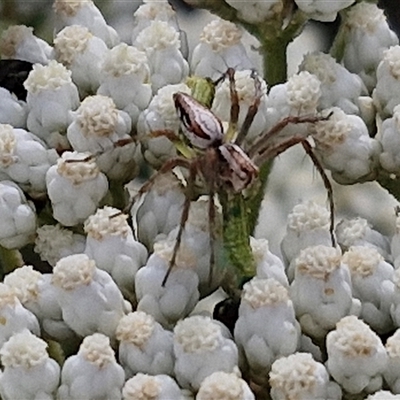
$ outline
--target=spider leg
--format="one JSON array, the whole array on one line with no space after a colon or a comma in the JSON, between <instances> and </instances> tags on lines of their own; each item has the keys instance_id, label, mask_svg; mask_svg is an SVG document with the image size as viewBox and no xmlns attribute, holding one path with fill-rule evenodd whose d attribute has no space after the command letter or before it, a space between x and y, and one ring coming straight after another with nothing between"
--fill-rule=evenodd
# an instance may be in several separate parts
<instances>
[{"instance_id":1,"label":"spider leg","mask_svg":"<svg viewBox=\"0 0 400 400\"><path fill-rule=\"evenodd\" d=\"M312 161L314 165L319 173L323 181L325 187L327 191L330 211L330 226L329 230L331 238L332 246L336 248L336 241L334 235L334 214L335 210L334 207L333 190L332 185L320 162L316 156L310 144L306 139L301 142L305 151Z\"/></svg>"},{"instance_id":2,"label":"spider leg","mask_svg":"<svg viewBox=\"0 0 400 400\"><path fill-rule=\"evenodd\" d=\"M229 85L231 101L230 117L229 126L227 132L225 136L225 141L228 142L235 141L235 136L237 133L237 128L240 108L239 107L239 99L235 84L235 77L234 79L235 71L233 68L228 68L225 74L229 80Z\"/></svg>"},{"instance_id":3,"label":"spider leg","mask_svg":"<svg viewBox=\"0 0 400 400\"><path fill-rule=\"evenodd\" d=\"M269 140L283 130L286 126L290 124L309 123L315 123L319 121L325 120L330 118L330 113L327 117L315 116L289 116L283 119L274 126L268 131L262 134L249 149L248 154L250 158L256 157L266 151L270 145ZM306 139L303 135L302 140ZM298 140L296 143L300 142Z\"/></svg>"},{"instance_id":4,"label":"spider leg","mask_svg":"<svg viewBox=\"0 0 400 400\"><path fill-rule=\"evenodd\" d=\"M167 271L162 282L162 286L164 287L171 272L175 264L176 259L177 255L181 242L182 236L189 214L191 198L190 193L193 189L192 187L194 183L197 172L197 163L188 163L189 175L187 182L187 194L184 201L178 233L175 242L171 259L169 263L169 266Z\"/></svg>"},{"instance_id":5,"label":"spider leg","mask_svg":"<svg viewBox=\"0 0 400 400\"><path fill-rule=\"evenodd\" d=\"M255 95L253 103L250 106L247 112L245 119L243 123L236 139L236 144L241 145L247 134L256 114L258 111L260 104L262 95L261 86L261 82L257 73L253 69L251 76L254 81L255 91Z\"/></svg>"}]
</instances>

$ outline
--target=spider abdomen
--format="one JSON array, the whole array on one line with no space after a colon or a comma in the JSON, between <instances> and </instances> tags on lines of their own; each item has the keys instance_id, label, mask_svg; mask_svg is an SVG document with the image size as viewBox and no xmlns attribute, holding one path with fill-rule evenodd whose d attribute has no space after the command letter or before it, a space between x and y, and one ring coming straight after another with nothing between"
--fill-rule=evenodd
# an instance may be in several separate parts
<instances>
[{"instance_id":1,"label":"spider abdomen","mask_svg":"<svg viewBox=\"0 0 400 400\"><path fill-rule=\"evenodd\" d=\"M180 92L176 92L173 96L177 112L182 123L183 132L192 145L200 149L205 149L212 146L215 147L222 143L224 133L221 121L206 107L187 94Z\"/></svg>"}]
</instances>

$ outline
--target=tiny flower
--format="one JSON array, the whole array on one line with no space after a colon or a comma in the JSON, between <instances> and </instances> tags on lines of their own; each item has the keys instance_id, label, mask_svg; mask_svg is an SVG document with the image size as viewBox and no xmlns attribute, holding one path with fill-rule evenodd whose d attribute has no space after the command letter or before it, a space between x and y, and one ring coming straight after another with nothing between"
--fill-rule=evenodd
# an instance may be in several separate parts
<instances>
[{"instance_id":1,"label":"tiny flower","mask_svg":"<svg viewBox=\"0 0 400 400\"><path fill-rule=\"evenodd\" d=\"M108 273L97 268L94 261L84 254L77 254L62 258L56 265L53 270L52 283L55 287L57 291L58 301L62 310L63 319L77 334L83 337L98 332L103 333L111 338L114 338L116 327L119 321L129 308L123 298L121 293L117 286Z\"/></svg>"},{"instance_id":2,"label":"tiny flower","mask_svg":"<svg viewBox=\"0 0 400 400\"><path fill-rule=\"evenodd\" d=\"M279 17L284 7L284 2L280 0L266 1L257 1L255 0L246 2L234 0L227 0L226 2L232 7L238 11L238 16L243 20L250 23L254 24L263 22L268 23L268 21L273 19Z\"/></svg>"},{"instance_id":3,"label":"tiny flower","mask_svg":"<svg viewBox=\"0 0 400 400\"><path fill-rule=\"evenodd\" d=\"M101 95L87 96L76 111L71 113L72 121L67 130L67 136L74 150L80 152L89 152L97 156L97 163L101 171L105 173L109 178L123 181L127 181L135 176L136 169L136 163L134 159L134 154L136 149L136 145L132 140L130 135L131 127L131 120L128 114L123 111L117 109L115 103L111 98ZM117 144L121 141L128 141L128 143L121 146Z\"/></svg>"},{"instance_id":4,"label":"tiny flower","mask_svg":"<svg viewBox=\"0 0 400 400\"><path fill-rule=\"evenodd\" d=\"M27 330L14 334L2 347L0 351L1 362L4 369L0 376L0 393L3 400L22 399L53 399L59 383L60 373L60 367L54 359L50 358L46 350L47 343Z\"/></svg>"},{"instance_id":5,"label":"tiny flower","mask_svg":"<svg viewBox=\"0 0 400 400\"><path fill-rule=\"evenodd\" d=\"M359 105L359 97L366 92L363 82L359 76L350 72L340 64L336 62L334 58L328 54L318 52L305 55L302 63L300 66L300 70L308 72L317 76L321 83L321 96L319 100L319 109L324 109L334 107L339 107L347 114L360 114Z\"/></svg>"},{"instance_id":6,"label":"tiny flower","mask_svg":"<svg viewBox=\"0 0 400 400\"><path fill-rule=\"evenodd\" d=\"M400 215L396 215L395 224L395 232L391 240L390 248L391 250L391 254L393 258L393 263L396 269L400 267Z\"/></svg>"},{"instance_id":7,"label":"tiny flower","mask_svg":"<svg viewBox=\"0 0 400 400\"><path fill-rule=\"evenodd\" d=\"M393 320L394 324L396 327L400 327L400 269L396 269L393 276L394 288L392 299L391 298L392 303L390 306L390 313Z\"/></svg>"},{"instance_id":8,"label":"tiny flower","mask_svg":"<svg viewBox=\"0 0 400 400\"><path fill-rule=\"evenodd\" d=\"M48 64L51 59L52 49L48 43L37 37L33 33L33 28L22 25L14 25L3 31L0 40L0 53L2 54L2 58L7 59L14 59L27 61L33 63Z\"/></svg>"},{"instance_id":9,"label":"tiny flower","mask_svg":"<svg viewBox=\"0 0 400 400\"><path fill-rule=\"evenodd\" d=\"M65 340L75 336L73 332L62 319L62 312L57 300L57 295L54 287L51 283L51 274L41 274L40 272L33 270L32 266L23 266L6 275L3 282L14 291L24 307L30 311L38 318L42 330L51 337L57 340Z\"/></svg>"},{"instance_id":10,"label":"tiny flower","mask_svg":"<svg viewBox=\"0 0 400 400\"><path fill-rule=\"evenodd\" d=\"M259 384L265 384L268 379L268 373L273 362L279 358L293 353L298 349L301 333L299 324L296 320L292 302L289 297L288 289L272 278L268 279L254 278L244 285L239 310L239 317L235 325L234 332L235 341L249 368L251 379ZM266 321L274 321L272 325L265 322Z\"/></svg>"},{"instance_id":11,"label":"tiny flower","mask_svg":"<svg viewBox=\"0 0 400 400\"><path fill-rule=\"evenodd\" d=\"M134 292L134 281L136 273L145 263L147 259L147 250L142 244L134 239L132 230L127 221L128 216L122 213L116 208L106 207L99 209L85 221L84 228L87 238L84 253L96 262L97 267L109 273L116 283L126 298L132 301L135 299Z\"/></svg>"},{"instance_id":12,"label":"tiny flower","mask_svg":"<svg viewBox=\"0 0 400 400\"><path fill-rule=\"evenodd\" d=\"M234 76L235 88L237 92L239 101L239 110L238 127L241 127L248 111L249 107L253 106L256 96L260 94L260 101L257 112L246 137L246 142L250 142L264 131L268 119L267 100L267 86L265 81L260 77L254 77L254 71L250 70L245 70L241 71L236 71ZM222 120L229 122L232 102L230 90L230 83L228 78L225 78L221 84L217 86L211 110ZM259 89L260 93L257 92L255 79L258 79L260 87Z\"/></svg>"},{"instance_id":13,"label":"tiny flower","mask_svg":"<svg viewBox=\"0 0 400 400\"><path fill-rule=\"evenodd\" d=\"M119 39L117 32L111 27L107 25L103 16L92 0L75 1L67 0L55 0L53 7L55 13L62 25L61 28L70 25L78 25L86 27L96 36L103 40L110 49L119 43Z\"/></svg>"},{"instance_id":14,"label":"tiny flower","mask_svg":"<svg viewBox=\"0 0 400 400\"><path fill-rule=\"evenodd\" d=\"M169 263L173 253L174 246L174 242L161 241L154 244L154 252L149 258L145 267L141 268L137 273L135 279L135 290L138 301L138 310L143 311L153 316L155 320L165 327L172 328L178 320L184 318L193 310L199 299L199 293L198 288L199 278L195 270L197 260L192 252L188 251L182 243L176 257L175 264L164 286L162 285L169 267Z\"/></svg>"},{"instance_id":15,"label":"tiny flower","mask_svg":"<svg viewBox=\"0 0 400 400\"><path fill-rule=\"evenodd\" d=\"M96 399L121 399L121 391L125 381L123 368L116 361L114 351L110 345L110 339L106 336L100 333L95 333L84 338L77 355L70 356L65 362L62 369L61 380L61 385L58 390L57 398L61 400Z\"/></svg>"},{"instance_id":16,"label":"tiny flower","mask_svg":"<svg viewBox=\"0 0 400 400\"><path fill-rule=\"evenodd\" d=\"M34 203L28 202L24 194L17 184L11 181L5 180L0 181L0 225L2 228L0 232L0 245L9 249L20 248L29 243L33 242L37 223Z\"/></svg>"},{"instance_id":17,"label":"tiny flower","mask_svg":"<svg viewBox=\"0 0 400 400\"><path fill-rule=\"evenodd\" d=\"M46 66L35 64L24 83L24 86L28 92L27 97L28 110L27 126L28 130L42 139L52 147L57 148L67 148L66 138L62 135L66 130L69 123L69 111L76 109L79 104L79 97L78 90L71 78L71 71L67 70L63 65L53 60Z\"/></svg>"},{"instance_id":18,"label":"tiny flower","mask_svg":"<svg viewBox=\"0 0 400 400\"><path fill-rule=\"evenodd\" d=\"M351 275L353 296L361 301L361 312L359 316L375 331L379 333L386 333L394 328L389 311L391 305L393 290L394 290L393 277L394 270L392 266L386 262L376 249L370 247L360 246L353 246L342 256L342 261L349 269Z\"/></svg>"},{"instance_id":19,"label":"tiny flower","mask_svg":"<svg viewBox=\"0 0 400 400\"><path fill-rule=\"evenodd\" d=\"M51 167L47 172L46 177L46 182L48 191L48 195L52 204L54 218L65 226L72 226L84 222L87 217L95 212L101 199L106 195L108 188L108 182L106 176L100 172L94 158L86 153L68 152L64 152L56 165Z\"/></svg>"},{"instance_id":20,"label":"tiny flower","mask_svg":"<svg viewBox=\"0 0 400 400\"><path fill-rule=\"evenodd\" d=\"M208 376L217 371L221 371L229 373L237 371L238 355L238 351L235 343L224 335L221 325L208 317L198 316L193 316L180 321L176 325L174 329L174 350L176 358L175 369L176 378L181 387L195 391L199 390L202 381Z\"/></svg>"},{"instance_id":21,"label":"tiny flower","mask_svg":"<svg viewBox=\"0 0 400 400\"><path fill-rule=\"evenodd\" d=\"M241 379L237 374L219 371L213 373L205 378L202 382L196 396L196 400L209 400L213 399L224 400L254 400L255 397L245 380Z\"/></svg>"},{"instance_id":22,"label":"tiny flower","mask_svg":"<svg viewBox=\"0 0 400 400\"><path fill-rule=\"evenodd\" d=\"M205 26L200 36L200 43L194 48L190 65L193 74L202 77L209 77L212 79L217 79L230 67L235 68L235 70L252 69L253 65L248 56L245 48L242 42L242 31L234 23L220 19L215 19Z\"/></svg>"},{"instance_id":23,"label":"tiny flower","mask_svg":"<svg viewBox=\"0 0 400 400\"><path fill-rule=\"evenodd\" d=\"M108 52L101 67L100 86L96 94L107 96L112 98L117 108L126 112L131 118L133 127L136 126L139 114L147 107L151 99L152 95L150 76L151 75L146 53L124 43L120 43Z\"/></svg>"},{"instance_id":24,"label":"tiny flower","mask_svg":"<svg viewBox=\"0 0 400 400\"><path fill-rule=\"evenodd\" d=\"M368 325L354 316L348 316L341 319L336 325L336 329L328 333L326 340L328 359L326 364L329 372L338 384L347 392L351 394L372 393L382 388L383 381L382 375L387 366L388 358L384 347L378 335L372 331Z\"/></svg>"},{"instance_id":25,"label":"tiny flower","mask_svg":"<svg viewBox=\"0 0 400 400\"><path fill-rule=\"evenodd\" d=\"M15 129L10 125L0 124L0 170L7 175L9 179L19 184L22 189L34 198L43 197L46 191L45 177L47 172L51 165L55 164L58 158L57 152L53 149L47 149L47 146L35 135L22 129Z\"/></svg>"},{"instance_id":26,"label":"tiny flower","mask_svg":"<svg viewBox=\"0 0 400 400\"><path fill-rule=\"evenodd\" d=\"M338 183L345 184L350 184L372 180L376 178L379 156L381 149L379 142L375 139L370 137L368 131L367 127L362 119L355 115L347 115L340 109L335 107L331 116L326 120L322 120L311 126L312 136L315 141L315 151L319 158L323 167L331 171L333 177Z\"/></svg>"},{"instance_id":27,"label":"tiny flower","mask_svg":"<svg viewBox=\"0 0 400 400\"><path fill-rule=\"evenodd\" d=\"M318 400L322 399L329 400L338 400L342 398L342 393L338 384L329 381L329 375L323 364L313 360L311 354L303 353L295 353L295 354L280 358L273 363L269 381L271 386L271 396L272 400L290 399L307 400Z\"/></svg>"},{"instance_id":28,"label":"tiny flower","mask_svg":"<svg viewBox=\"0 0 400 400\"><path fill-rule=\"evenodd\" d=\"M350 274L348 268L341 261L341 251L335 248L320 245L307 248L301 251L295 262L295 276L291 286L291 298L293 302L297 317L304 333L317 339L325 338L326 333L334 328L336 323L344 316L358 312L360 307L359 301L352 298L352 290Z\"/></svg>"},{"instance_id":29,"label":"tiny flower","mask_svg":"<svg viewBox=\"0 0 400 400\"><path fill-rule=\"evenodd\" d=\"M0 283L0 318L1 322L0 329L0 348L13 334L21 332L24 330L28 330L39 336L40 332L39 322L34 314L23 306L18 298L16 293L13 288L10 287L3 283Z\"/></svg>"},{"instance_id":30,"label":"tiny flower","mask_svg":"<svg viewBox=\"0 0 400 400\"><path fill-rule=\"evenodd\" d=\"M344 9L353 4L356 0L337 0L339 1L332 0L328 1L310 0L295 0L295 2L301 11L307 14L309 18L319 21L328 22L333 22L336 18L338 12Z\"/></svg>"},{"instance_id":31,"label":"tiny flower","mask_svg":"<svg viewBox=\"0 0 400 400\"><path fill-rule=\"evenodd\" d=\"M344 219L337 224L335 231L338 243L344 252L348 250L352 246L363 246L375 248L384 258L387 262L391 260L391 255L390 246L388 238L372 228L366 219L358 217L353 219Z\"/></svg>"},{"instance_id":32,"label":"tiny flower","mask_svg":"<svg viewBox=\"0 0 400 400\"><path fill-rule=\"evenodd\" d=\"M252 251L256 264L256 270L257 268L256 276L261 279L272 278L276 279L282 286L288 287L288 279L285 273L284 265L280 258L275 255L269 251L268 241L265 239L256 239L252 237L250 239L250 243Z\"/></svg>"},{"instance_id":33,"label":"tiny flower","mask_svg":"<svg viewBox=\"0 0 400 400\"><path fill-rule=\"evenodd\" d=\"M28 111L27 105L24 101L16 99L16 96L3 87L0 87L0 96L1 100L0 107L0 124L9 124L16 128L26 128L27 115Z\"/></svg>"},{"instance_id":34,"label":"tiny flower","mask_svg":"<svg viewBox=\"0 0 400 400\"><path fill-rule=\"evenodd\" d=\"M343 60L344 65L350 72L357 73L363 80L368 89L372 91L376 83L376 72L378 65L383 57L384 50L399 43L397 36L390 29L385 16L383 10L378 8L376 4L362 1L358 3L347 12L343 28L344 47Z\"/></svg>"},{"instance_id":35,"label":"tiny flower","mask_svg":"<svg viewBox=\"0 0 400 400\"><path fill-rule=\"evenodd\" d=\"M54 225L43 225L37 229L35 243L34 251L40 255L41 260L46 261L52 266L54 267L59 260L64 257L69 255L81 253L84 251L86 240L84 236L73 232L70 230L62 228L60 224L56 224Z\"/></svg>"},{"instance_id":36,"label":"tiny flower","mask_svg":"<svg viewBox=\"0 0 400 400\"><path fill-rule=\"evenodd\" d=\"M157 375L153 376L139 373L125 382L122 392L122 396L123 400L173 400L184 400L187 398L183 396L178 384L168 375Z\"/></svg>"},{"instance_id":37,"label":"tiny flower","mask_svg":"<svg viewBox=\"0 0 400 400\"><path fill-rule=\"evenodd\" d=\"M397 329L394 334L387 339L385 346L388 357L388 363L385 371L384 372L384 378L393 393L400 394L400 337L400 329ZM390 399L390 397L387 398Z\"/></svg>"},{"instance_id":38,"label":"tiny flower","mask_svg":"<svg viewBox=\"0 0 400 400\"><path fill-rule=\"evenodd\" d=\"M54 40L54 50L57 61L60 62L70 69L72 73L72 79L78 87L82 98L86 95L95 93L100 84L100 68L108 49L103 40L95 36L86 27L75 25L66 27L58 33Z\"/></svg>"},{"instance_id":39,"label":"tiny flower","mask_svg":"<svg viewBox=\"0 0 400 400\"><path fill-rule=\"evenodd\" d=\"M373 394L367 395L369 396L365 399L368 400L398 400L400 399L400 395L393 394L392 392L385 390L381 390L379 391L378 391Z\"/></svg>"},{"instance_id":40,"label":"tiny flower","mask_svg":"<svg viewBox=\"0 0 400 400\"><path fill-rule=\"evenodd\" d=\"M155 321L153 317L141 311L137 311L126 315L119 321L116 331L116 338L119 342L119 362L124 368L126 378L130 378L140 372L153 375L164 374L173 376L174 359L173 350L173 341L172 332L163 329L161 325Z\"/></svg>"},{"instance_id":41,"label":"tiny flower","mask_svg":"<svg viewBox=\"0 0 400 400\"><path fill-rule=\"evenodd\" d=\"M189 70L189 66L187 62L184 58L180 50L180 45L179 34L176 29L168 24L167 22L155 20L148 27L143 29L137 36L135 43L139 50L145 51L148 59L151 72L151 79L153 94L162 87L169 84L177 84L181 82L188 76Z\"/></svg>"},{"instance_id":42,"label":"tiny flower","mask_svg":"<svg viewBox=\"0 0 400 400\"><path fill-rule=\"evenodd\" d=\"M153 166L158 167L162 165L165 161L176 154L176 149L173 143L164 136L156 137L152 137L151 132L167 130L165 131L179 132L181 122L177 114L173 98L173 94L177 92L183 92L191 95L191 89L185 84L182 83L174 85L168 85L160 89L152 99L149 105L139 116L137 129L139 137L144 148L143 154L145 159Z\"/></svg>"},{"instance_id":43,"label":"tiny flower","mask_svg":"<svg viewBox=\"0 0 400 400\"><path fill-rule=\"evenodd\" d=\"M381 130L379 140L382 146L382 151L379 157L381 166L390 173L396 174L400 174L400 105L396 105L393 110L393 116L384 120L381 126Z\"/></svg>"},{"instance_id":44,"label":"tiny flower","mask_svg":"<svg viewBox=\"0 0 400 400\"><path fill-rule=\"evenodd\" d=\"M174 228L179 224L181 218L182 208L185 198L181 181L172 173L167 173L161 175L157 178L149 191L147 191L142 202L139 207L135 217L137 221L137 233L139 240L151 249L156 241L161 240Z\"/></svg>"},{"instance_id":45,"label":"tiny flower","mask_svg":"<svg viewBox=\"0 0 400 400\"><path fill-rule=\"evenodd\" d=\"M320 206L314 202L308 201L295 206L288 216L287 221L286 233L281 242L281 249L284 260L287 266L287 274L290 281L294 279L294 262L300 251L310 246L320 245L331 246L330 227L330 212L324 207Z\"/></svg>"}]
</instances>

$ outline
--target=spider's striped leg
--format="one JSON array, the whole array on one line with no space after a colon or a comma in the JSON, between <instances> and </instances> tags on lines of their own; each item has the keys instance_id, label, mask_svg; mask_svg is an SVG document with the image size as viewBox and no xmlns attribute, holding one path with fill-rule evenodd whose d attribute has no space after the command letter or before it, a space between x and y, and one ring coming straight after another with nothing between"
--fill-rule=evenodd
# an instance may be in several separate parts
<instances>
[{"instance_id":1,"label":"spider's striped leg","mask_svg":"<svg viewBox=\"0 0 400 400\"><path fill-rule=\"evenodd\" d=\"M238 94L236 88L234 74L235 76L235 70L232 68L228 68L225 74L229 80L229 85L231 101L230 116L229 126L227 132L225 136L225 141L228 142L235 141L237 133L237 128L240 108L239 107L239 99Z\"/></svg>"},{"instance_id":2,"label":"spider's striped leg","mask_svg":"<svg viewBox=\"0 0 400 400\"><path fill-rule=\"evenodd\" d=\"M175 264L176 259L178 251L179 250L185 225L188 219L193 188L197 172L197 163L193 162L191 163L186 160L187 164L186 166L189 170L189 174L187 182L185 201L184 202L180 221L179 228L175 242L171 259L169 263L168 269L162 282L162 286L165 286L169 276Z\"/></svg>"},{"instance_id":3,"label":"spider's striped leg","mask_svg":"<svg viewBox=\"0 0 400 400\"><path fill-rule=\"evenodd\" d=\"M334 214L335 210L334 207L333 190L332 185L329 179L320 162L316 156L310 144L306 139L301 142L305 151L312 161L314 165L319 173L323 181L325 188L327 191L330 213L330 227L329 229L331 238L332 246L336 248L336 241L334 235Z\"/></svg>"},{"instance_id":4,"label":"spider's striped leg","mask_svg":"<svg viewBox=\"0 0 400 400\"><path fill-rule=\"evenodd\" d=\"M262 95L261 86L261 82L257 73L253 69L251 76L254 80L255 94L253 102L248 109L245 119L243 123L236 139L236 144L241 145L245 138L248 132L256 114L257 114L260 104Z\"/></svg>"}]
</instances>

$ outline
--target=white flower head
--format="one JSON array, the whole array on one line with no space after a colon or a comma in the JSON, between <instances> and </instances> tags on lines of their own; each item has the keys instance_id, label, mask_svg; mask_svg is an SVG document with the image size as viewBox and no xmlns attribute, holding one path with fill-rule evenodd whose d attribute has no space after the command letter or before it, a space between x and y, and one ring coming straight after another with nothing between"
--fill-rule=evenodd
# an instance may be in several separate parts
<instances>
[{"instance_id":1,"label":"white flower head","mask_svg":"<svg viewBox=\"0 0 400 400\"><path fill-rule=\"evenodd\" d=\"M234 0L227 0L226 2L232 7L236 9L239 17L247 22L252 23L260 23L264 21L266 23L275 17L279 16L282 11L284 7L284 2L280 0L266 1L248 1L246 2Z\"/></svg>"},{"instance_id":2,"label":"white flower head","mask_svg":"<svg viewBox=\"0 0 400 400\"><path fill-rule=\"evenodd\" d=\"M15 95L8 90L0 86L0 96L2 100L0 104L0 124L7 124L11 125L16 128L25 128L27 119L28 108L26 102L22 100L17 99L16 95Z\"/></svg>"},{"instance_id":3,"label":"white flower head","mask_svg":"<svg viewBox=\"0 0 400 400\"><path fill-rule=\"evenodd\" d=\"M394 334L387 339L385 346L388 357L388 364L386 369L384 373L384 378L389 386L393 393L399 393L400 378L397 372L400 365L400 331L398 328ZM391 398L389 395L388 399Z\"/></svg>"},{"instance_id":4,"label":"white flower head","mask_svg":"<svg viewBox=\"0 0 400 400\"><path fill-rule=\"evenodd\" d=\"M338 12L344 9L353 4L355 0L324 1L314 0L295 0L295 2L299 8L301 10L307 14L310 18L319 21L327 22L331 22L335 20Z\"/></svg>"}]
</instances>

